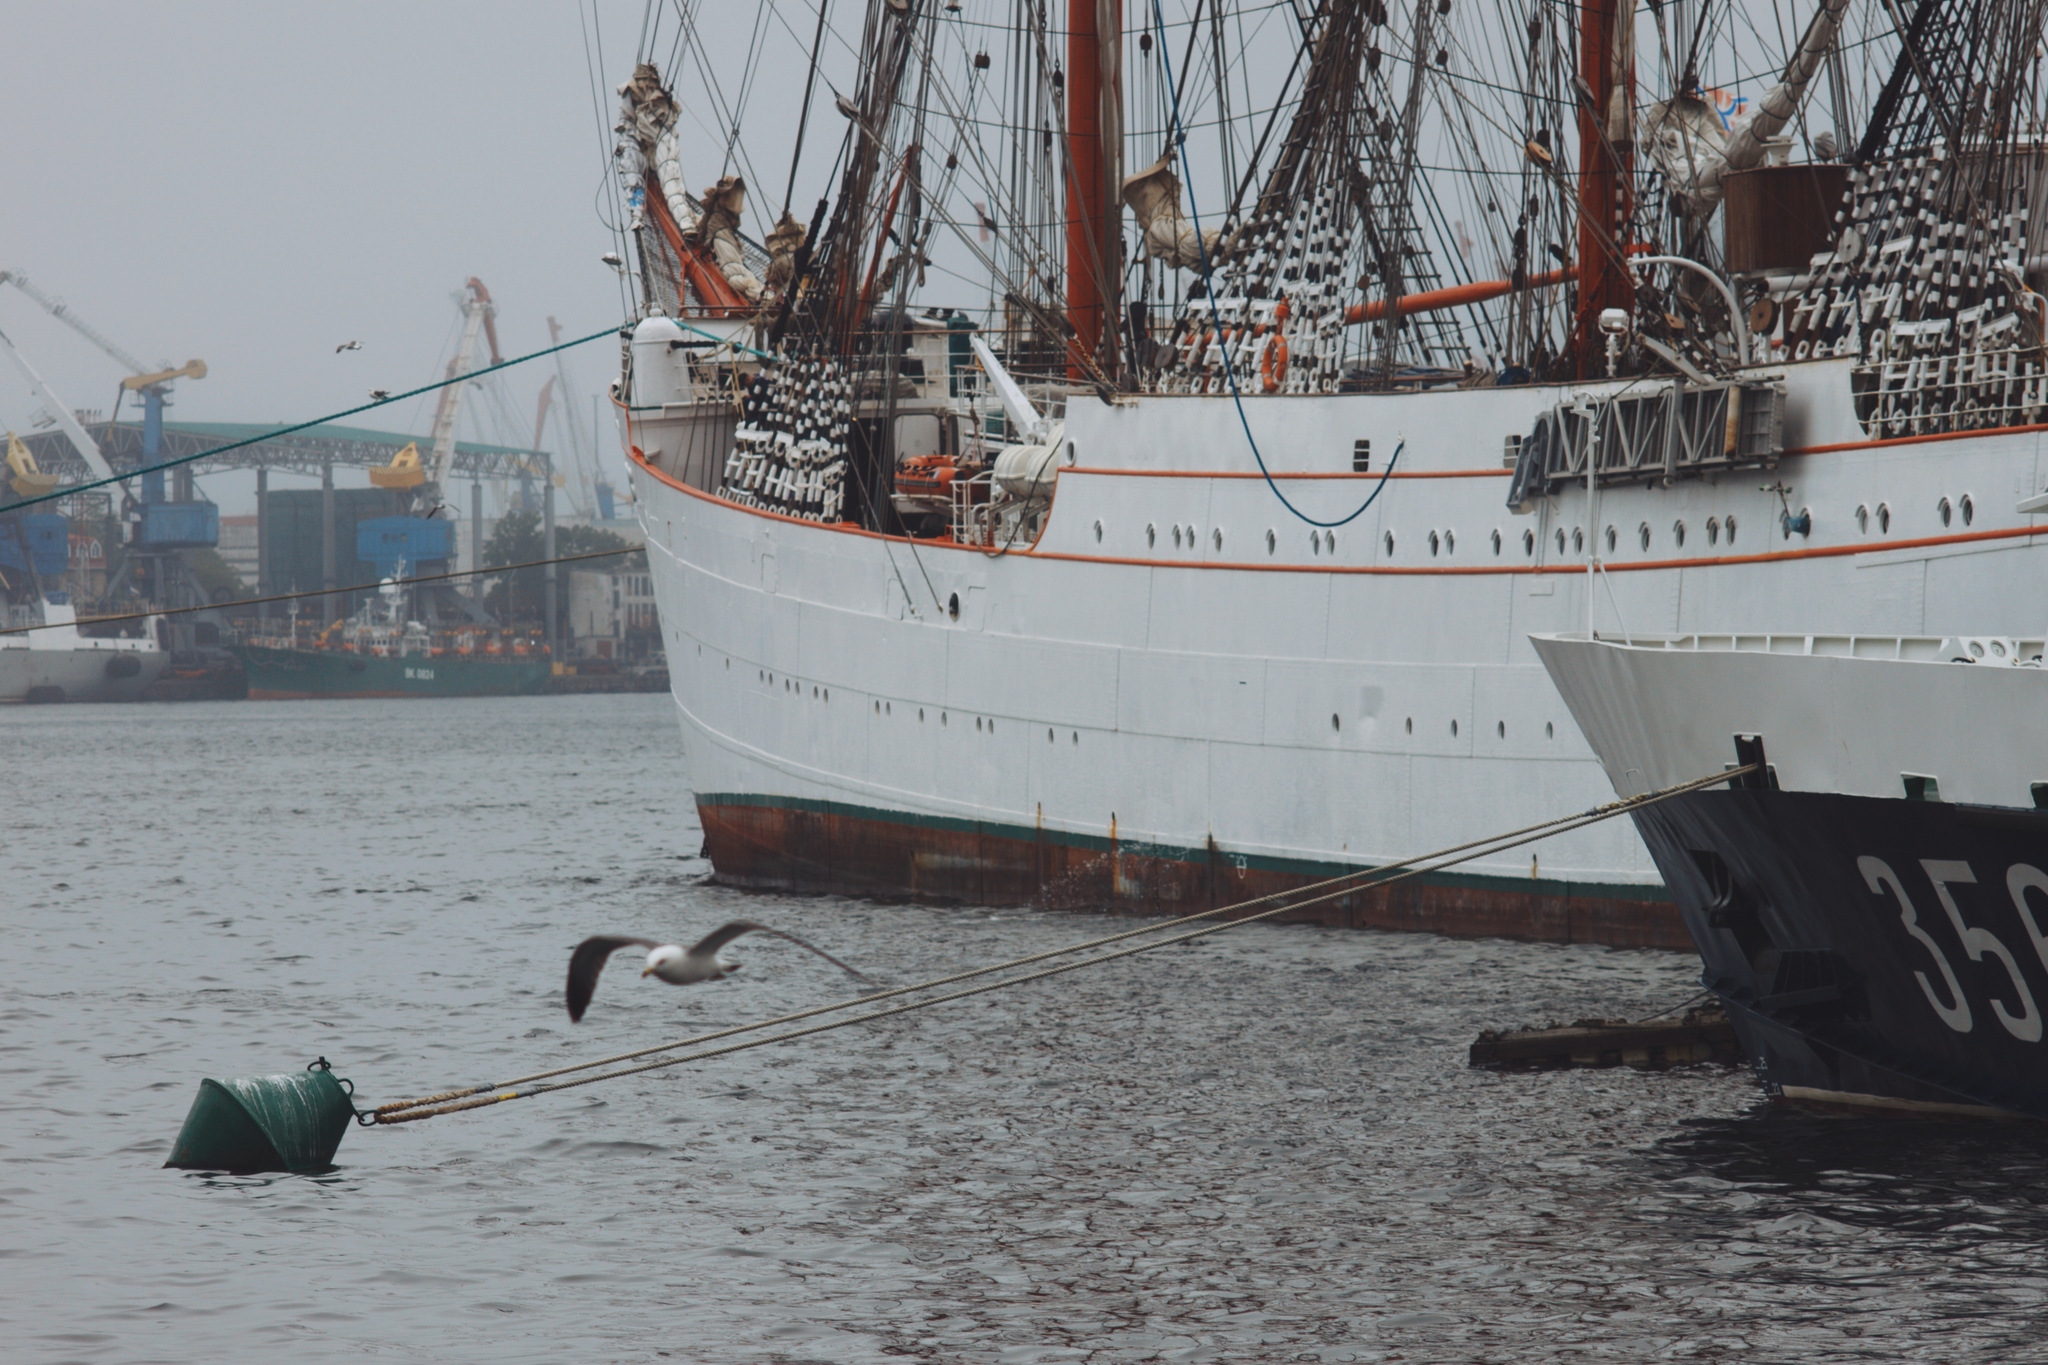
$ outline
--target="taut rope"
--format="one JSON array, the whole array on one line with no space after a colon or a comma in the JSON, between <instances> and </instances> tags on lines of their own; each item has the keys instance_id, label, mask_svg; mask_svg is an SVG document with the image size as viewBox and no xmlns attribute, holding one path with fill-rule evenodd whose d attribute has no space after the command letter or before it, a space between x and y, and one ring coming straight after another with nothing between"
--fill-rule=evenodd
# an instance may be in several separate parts
<instances>
[{"instance_id":1,"label":"taut rope","mask_svg":"<svg viewBox=\"0 0 2048 1365\"><path fill-rule=\"evenodd\" d=\"M712 1058L886 1018L995 991L1192 940L1363 891L1384 888L1404 880L1611 819L1687 793L1728 782L1760 768L1750 763L1642 795L1358 873L1347 874L1303 887L915 984L612 1056L535 1073L494 1084L461 1088L381 1105L358 1116L365 1125L403 1123L539 1095ZM953 992L713 1048L701 1045L895 997L929 990L1229 914L1277 901L1269 908L1175 935ZM629 1067L616 1064L686 1048L701 1049ZM581 1071L597 1071L573 1080L534 1084Z\"/></svg>"}]
</instances>

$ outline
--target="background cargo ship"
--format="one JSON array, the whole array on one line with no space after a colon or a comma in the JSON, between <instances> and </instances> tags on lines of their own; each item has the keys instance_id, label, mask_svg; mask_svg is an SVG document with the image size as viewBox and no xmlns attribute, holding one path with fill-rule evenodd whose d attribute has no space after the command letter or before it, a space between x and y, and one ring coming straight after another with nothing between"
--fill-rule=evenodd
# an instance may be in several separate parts
<instances>
[{"instance_id":1,"label":"background cargo ship","mask_svg":"<svg viewBox=\"0 0 2048 1365\"><path fill-rule=\"evenodd\" d=\"M238 647L248 681L248 697L259 700L377 697L496 696L536 694L548 690L552 669L548 658L470 658L439 650L387 657L344 649L293 649L251 644Z\"/></svg>"}]
</instances>

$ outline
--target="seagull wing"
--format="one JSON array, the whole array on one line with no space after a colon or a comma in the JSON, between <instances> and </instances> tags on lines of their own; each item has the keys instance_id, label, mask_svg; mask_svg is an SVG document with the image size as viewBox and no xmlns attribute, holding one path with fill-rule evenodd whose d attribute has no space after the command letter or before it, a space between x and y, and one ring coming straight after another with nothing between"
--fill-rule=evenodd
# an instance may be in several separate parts
<instances>
[{"instance_id":1,"label":"seagull wing","mask_svg":"<svg viewBox=\"0 0 2048 1365\"><path fill-rule=\"evenodd\" d=\"M863 981L871 980L865 974L796 936L754 922L732 921L709 934L689 949L691 956L714 954L725 945L748 933L764 933L785 939L821 957L851 975Z\"/></svg>"},{"instance_id":2,"label":"seagull wing","mask_svg":"<svg viewBox=\"0 0 2048 1365\"><path fill-rule=\"evenodd\" d=\"M634 937L592 936L580 943L572 954L567 976L566 1003L572 1022L580 1021L592 998L599 975L610 956L619 949L634 946L650 949L660 946L652 940Z\"/></svg>"}]
</instances>

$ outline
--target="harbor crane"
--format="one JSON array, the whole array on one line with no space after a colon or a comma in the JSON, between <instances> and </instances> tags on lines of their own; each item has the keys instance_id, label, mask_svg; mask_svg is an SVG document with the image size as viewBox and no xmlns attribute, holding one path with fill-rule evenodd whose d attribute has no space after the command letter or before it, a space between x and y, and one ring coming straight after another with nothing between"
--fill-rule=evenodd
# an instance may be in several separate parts
<instances>
[{"instance_id":1,"label":"harbor crane","mask_svg":"<svg viewBox=\"0 0 2048 1365\"><path fill-rule=\"evenodd\" d=\"M447 372L450 379L458 379L472 371L479 331L486 334L494 364L499 355L495 326L495 308L488 290L478 278L470 277L456 300L465 318L459 345ZM442 389L431 435L430 476L420 495L422 507L432 507L441 500L455 448L457 423L463 394L468 382L451 383Z\"/></svg>"},{"instance_id":2,"label":"harbor crane","mask_svg":"<svg viewBox=\"0 0 2048 1365\"><path fill-rule=\"evenodd\" d=\"M21 270L0 271L0 283L10 284L47 312L92 343L127 372L120 382L112 420L118 420L121 399L133 392L143 401L142 460L139 501L123 482L125 538L131 550L109 590L110 595L132 577L147 584L151 600L166 602L189 576L177 551L218 544L218 508L196 494L189 470L180 468L167 498L164 471L149 469L161 460L164 410L173 381L206 377L207 363L195 358L178 367L150 367L74 314L64 301L42 292ZM5 335L0 333L0 348L27 380L97 479L116 478L103 453L71 411L54 393Z\"/></svg>"}]
</instances>

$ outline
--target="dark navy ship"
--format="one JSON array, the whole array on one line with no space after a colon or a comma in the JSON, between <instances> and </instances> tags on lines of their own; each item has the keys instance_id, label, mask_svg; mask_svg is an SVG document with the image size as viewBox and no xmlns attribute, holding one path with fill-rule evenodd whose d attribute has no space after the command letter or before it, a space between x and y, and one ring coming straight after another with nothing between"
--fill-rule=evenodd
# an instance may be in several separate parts
<instances>
[{"instance_id":1,"label":"dark navy ship","mask_svg":"<svg viewBox=\"0 0 2048 1365\"><path fill-rule=\"evenodd\" d=\"M1619 793L1636 795L1723 768L1746 769L1727 786L1689 793L1634 815L1704 961L1702 983L1725 1003L1748 1057L1771 1092L1788 1099L1840 1105L2048 1117L2048 1055L2042 1008L2048 997L2048 708L2041 641L2002 637L1690 636L1621 640L1537 636L1535 646Z\"/></svg>"}]
</instances>

